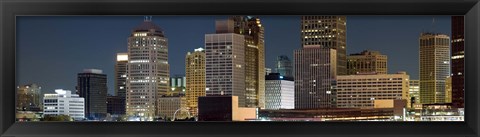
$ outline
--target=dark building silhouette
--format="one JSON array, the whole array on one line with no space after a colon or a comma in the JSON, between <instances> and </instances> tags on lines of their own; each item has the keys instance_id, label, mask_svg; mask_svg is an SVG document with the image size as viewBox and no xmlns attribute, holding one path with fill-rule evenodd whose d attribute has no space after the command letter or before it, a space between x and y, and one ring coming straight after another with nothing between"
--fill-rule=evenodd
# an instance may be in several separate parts
<instances>
[{"instance_id":1,"label":"dark building silhouette","mask_svg":"<svg viewBox=\"0 0 480 137\"><path fill-rule=\"evenodd\" d=\"M124 97L116 96L107 96L107 113L108 113L112 115L124 115L125 113L125 99Z\"/></svg>"},{"instance_id":2,"label":"dark building silhouette","mask_svg":"<svg viewBox=\"0 0 480 137\"><path fill-rule=\"evenodd\" d=\"M83 97L85 100L85 115L87 119L98 120L105 118L107 111L107 74L102 74L102 70L92 69L87 69L82 73L78 73L77 84L77 91L80 97Z\"/></svg>"},{"instance_id":3,"label":"dark building silhouette","mask_svg":"<svg viewBox=\"0 0 480 137\"><path fill-rule=\"evenodd\" d=\"M452 101L453 107L460 108L464 108L464 16L452 16L451 21L452 21L451 26L452 32L451 36L452 41L451 48L451 63L452 85Z\"/></svg>"},{"instance_id":4,"label":"dark building silhouette","mask_svg":"<svg viewBox=\"0 0 480 137\"><path fill-rule=\"evenodd\" d=\"M198 121L232 121L232 106L234 102L232 100L232 96L205 96L203 97L199 97L198 100Z\"/></svg>"}]
</instances>

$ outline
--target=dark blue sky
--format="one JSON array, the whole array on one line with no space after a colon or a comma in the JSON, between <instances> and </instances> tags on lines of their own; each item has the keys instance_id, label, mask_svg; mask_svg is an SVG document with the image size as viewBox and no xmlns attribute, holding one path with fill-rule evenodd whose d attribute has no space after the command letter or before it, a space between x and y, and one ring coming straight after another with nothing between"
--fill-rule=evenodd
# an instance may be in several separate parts
<instances>
[{"instance_id":1,"label":"dark blue sky","mask_svg":"<svg viewBox=\"0 0 480 137\"><path fill-rule=\"evenodd\" d=\"M58 88L66 89L74 91L76 83L76 74L87 68L94 68L103 70L108 76L108 85L109 93L113 93L114 68L116 53L127 51L127 39L132 29L143 21L143 16L22 16L17 18L17 84L39 83L44 93L49 93ZM422 31L433 31L450 35L450 16L347 16L347 53L355 53L366 49L377 50L384 54L388 55L388 73L394 73L398 71L407 71L412 79L418 79L418 37ZM216 19L224 19L228 16L154 16L152 21L163 28L169 43L169 62L172 75L185 73L184 62L186 52L204 46L204 35L215 31L214 24ZM266 66L272 68L277 55L287 55L293 60L293 50L300 48L300 16L261 16L262 24L265 28L265 36ZM434 17L435 24L431 25Z\"/></svg>"}]
</instances>

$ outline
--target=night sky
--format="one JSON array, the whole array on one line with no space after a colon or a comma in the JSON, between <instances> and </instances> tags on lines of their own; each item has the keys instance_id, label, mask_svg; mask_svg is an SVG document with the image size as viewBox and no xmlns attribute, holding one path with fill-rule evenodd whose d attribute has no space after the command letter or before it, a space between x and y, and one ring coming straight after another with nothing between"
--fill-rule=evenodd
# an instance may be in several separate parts
<instances>
[{"instance_id":1,"label":"night sky","mask_svg":"<svg viewBox=\"0 0 480 137\"><path fill-rule=\"evenodd\" d=\"M108 77L108 89L110 94L114 94L114 66L116 59L116 53L127 51L127 40L133 28L143 22L144 16L19 16L17 20L17 85L33 83L41 85L43 93L50 93L59 88L75 91L75 87L77 80L77 74L88 68L101 69ZM418 79L418 38L421 32L431 31L451 35L450 24L450 16L347 16L347 53L357 53L366 49L379 51L388 56L388 70L390 74L400 71L406 71L412 79ZM185 75L185 57L186 53L200 47L204 47L204 34L215 32L215 19L226 19L229 16L153 16L153 22L162 27L168 40L170 72L172 76L178 74ZM273 69L275 58L280 55L287 55L293 61L293 50L300 48L300 16L260 16L262 24L265 28L265 41L266 67Z\"/></svg>"}]
</instances>

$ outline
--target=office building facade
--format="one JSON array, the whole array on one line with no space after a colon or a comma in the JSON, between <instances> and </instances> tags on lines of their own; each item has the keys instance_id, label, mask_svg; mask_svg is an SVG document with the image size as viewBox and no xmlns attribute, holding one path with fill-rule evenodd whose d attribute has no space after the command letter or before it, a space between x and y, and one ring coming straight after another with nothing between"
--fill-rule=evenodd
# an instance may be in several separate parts
<instances>
[{"instance_id":1,"label":"office building facade","mask_svg":"<svg viewBox=\"0 0 480 137\"><path fill-rule=\"evenodd\" d=\"M386 55L382 55L381 53L377 51L372 51L366 50L359 53L351 54L347 57L347 71L348 75L363 74L369 73L374 74L387 74L387 57Z\"/></svg>"},{"instance_id":2,"label":"office building facade","mask_svg":"<svg viewBox=\"0 0 480 137\"><path fill-rule=\"evenodd\" d=\"M407 100L407 106L411 105L410 104L409 89L409 76L404 72L400 72L396 74L376 74L354 75L349 75L337 76L337 104L338 108L373 108L375 104L373 103L377 100Z\"/></svg>"},{"instance_id":3,"label":"office building facade","mask_svg":"<svg viewBox=\"0 0 480 137\"><path fill-rule=\"evenodd\" d=\"M234 23L234 32L244 36L245 44L245 49L244 47L245 55L245 67L244 65L245 73L245 105L248 107L257 107L264 108L265 106L264 101L265 81L265 74L264 76L265 68L265 59L264 36L264 28L261 23L260 18L251 16L234 16L230 18Z\"/></svg>"},{"instance_id":4,"label":"office building facade","mask_svg":"<svg viewBox=\"0 0 480 137\"><path fill-rule=\"evenodd\" d=\"M464 52L464 37L464 16L452 16L451 19L452 23L450 24L452 25L451 30L452 35L450 36L452 37L451 44L451 64L452 86L452 101L453 107L458 108L464 108L464 94L464 88L464 80L465 82L464 76L465 71Z\"/></svg>"},{"instance_id":5,"label":"office building facade","mask_svg":"<svg viewBox=\"0 0 480 137\"><path fill-rule=\"evenodd\" d=\"M418 80L409 80L409 93L411 105L415 104L419 104L421 103L420 96L420 81ZM409 107L413 108L412 106Z\"/></svg>"},{"instance_id":6,"label":"office building facade","mask_svg":"<svg viewBox=\"0 0 480 137\"><path fill-rule=\"evenodd\" d=\"M420 95L422 104L445 103L446 94L445 91L446 79L450 73L450 37L444 34L422 33L419 39L420 65Z\"/></svg>"},{"instance_id":7,"label":"office building facade","mask_svg":"<svg viewBox=\"0 0 480 137\"><path fill-rule=\"evenodd\" d=\"M245 40L243 35L234 33L233 28L233 20L218 20L216 22L217 34L206 34L205 37L206 70L206 96L238 96L238 100L239 106L245 106L246 93L245 89Z\"/></svg>"},{"instance_id":8,"label":"office building facade","mask_svg":"<svg viewBox=\"0 0 480 137\"><path fill-rule=\"evenodd\" d=\"M325 48L335 49L337 53L337 59L336 57L337 65L337 75L347 75L347 59L346 48L347 50L346 39L347 28L346 26L347 20L346 16L301 16L301 41L303 46L314 45L319 45Z\"/></svg>"},{"instance_id":9,"label":"office building facade","mask_svg":"<svg viewBox=\"0 0 480 137\"><path fill-rule=\"evenodd\" d=\"M126 111L127 115L141 117L140 120L152 120L156 117L157 111L157 99L166 95L169 89L169 80L170 76L168 60L168 42L165 36L162 28L155 24L148 18L138 26L134 28L128 40L128 51L127 76L127 80L126 85L127 89L126 100Z\"/></svg>"},{"instance_id":10,"label":"office building facade","mask_svg":"<svg viewBox=\"0 0 480 137\"><path fill-rule=\"evenodd\" d=\"M188 52L186 56L185 67L186 65L186 88L187 108L188 106L190 112L193 116L197 116L198 114L198 97L205 96L206 94L206 90L205 92L206 87L205 85L206 83L205 76L206 69L205 71L206 57L205 51L203 48L199 48L194 50L194 52Z\"/></svg>"},{"instance_id":11,"label":"office building facade","mask_svg":"<svg viewBox=\"0 0 480 137\"><path fill-rule=\"evenodd\" d=\"M337 55L335 49L325 48L319 45L305 45L302 49L295 50L294 53L295 75L294 77L295 89L295 109L305 109L328 108L336 108L336 103L335 80L337 75L336 71L337 67Z\"/></svg>"},{"instance_id":12,"label":"office building facade","mask_svg":"<svg viewBox=\"0 0 480 137\"><path fill-rule=\"evenodd\" d=\"M265 93L265 109L294 109L295 105L294 106L295 101L294 94L294 82L292 77L289 77L283 76L279 73L272 73L266 76L265 85L266 88Z\"/></svg>"},{"instance_id":13,"label":"office building facade","mask_svg":"<svg viewBox=\"0 0 480 137\"><path fill-rule=\"evenodd\" d=\"M17 111L41 111L42 109L41 91L41 87L36 84L28 84L26 85L22 85L17 87L17 91L16 108Z\"/></svg>"},{"instance_id":14,"label":"office building facade","mask_svg":"<svg viewBox=\"0 0 480 137\"><path fill-rule=\"evenodd\" d=\"M117 53L115 67L115 89L115 95L121 97L125 98L126 96L126 85L127 69L128 57L128 53Z\"/></svg>"},{"instance_id":15,"label":"office building facade","mask_svg":"<svg viewBox=\"0 0 480 137\"><path fill-rule=\"evenodd\" d=\"M445 103L452 103L452 77L451 76L447 77L447 78L445 82L446 86L445 84Z\"/></svg>"},{"instance_id":16,"label":"office building facade","mask_svg":"<svg viewBox=\"0 0 480 137\"><path fill-rule=\"evenodd\" d=\"M77 94L72 94L71 91L67 90L60 89L56 89L55 92L57 94L44 94L44 100L43 98L44 108L44 115L51 115L55 116L62 115L67 115L74 119L75 120L83 120L85 117L85 101L83 97L81 97Z\"/></svg>"},{"instance_id":17,"label":"office building facade","mask_svg":"<svg viewBox=\"0 0 480 137\"><path fill-rule=\"evenodd\" d=\"M163 97L159 98L159 103L158 101L159 107L158 105L159 111L159 116L163 119L169 120L182 119L190 118L192 116L187 108L187 102L185 97L183 96L169 96L167 97Z\"/></svg>"},{"instance_id":18,"label":"office building facade","mask_svg":"<svg viewBox=\"0 0 480 137\"><path fill-rule=\"evenodd\" d=\"M85 114L88 119L102 119L106 117L107 111L107 103L106 105L107 99L107 74L102 74L102 70L92 69L85 69L82 73L78 73L77 84L77 91L80 97L83 97L85 100Z\"/></svg>"}]
</instances>

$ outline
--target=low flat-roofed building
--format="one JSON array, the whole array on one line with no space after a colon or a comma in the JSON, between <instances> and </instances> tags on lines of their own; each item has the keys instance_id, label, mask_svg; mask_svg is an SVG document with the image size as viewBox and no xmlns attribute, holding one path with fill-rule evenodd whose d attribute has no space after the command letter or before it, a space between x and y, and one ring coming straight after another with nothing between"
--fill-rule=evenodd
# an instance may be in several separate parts
<instances>
[{"instance_id":1,"label":"low flat-roofed building","mask_svg":"<svg viewBox=\"0 0 480 137\"><path fill-rule=\"evenodd\" d=\"M183 119L191 117L186 106L186 97L182 96L168 96L166 97L160 97L158 100L158 108L159 116L165 119L173 120L176 119ZM186 111L185 113L183 112Z\"/></svg>"},{"instance_id":2,"label":"low flat-roofed building","mask_svg":"<svg viewBox=\"0 0 480 137\"><path fill-rule=\"evenodd\" d=\"M297 109L291 110L287 109L275 110L260 110L258 116L259 114L259 121L400 121L404 120L404 109L406 105L406 100L376 100L374 108L341 108L319 109Z\"/></svg>"},{"instance_id":3,"label":"low flat-roofed building","mask_svg":"<svg viewBox=\"0 0 480 137\"><path fill-rule=\"evenodd\" d=\"M409 76L404 72L399 72L395 74L368 74L346 75L337 76L337 85L336 89L337 93L337 108L374 108L374 100L407 100L407 107L410 108L409 85Z\"/></svg>"},{"instance_id":4,"label":"low flat-roofed building","mask_svg":"<svg viewBox=\"0 0 480 137\"><path fill-rule=\"evenodd\" d=\"M44 112L43 110L44 115L51 115L55 116L62 115L67 115L77 121L79 120L83 120L85 117L85 101L83 97L79 97L79 95L77 94L72 94L70 90L56 89L55 92L57 94L44 94L44 100L43 98L44 108Z\"/></svg>"},{"instance_id":5,"label":"low flat-roofed building","mask_svg":"<svg viewBox=\"0 0 480 137\"><path fill-rule=\"evenodd\" d=\"M198 117L198 121L244 121L253 119L257 119L257 113L258 109L254 108L238 107L238 96L204 96L199 98L198 109L199 113Z\"/></svg>"},{"instance_id":6,"label":"low flat-roofed building","mask_svg":"<svg viewBox=\"0 0 480 137\"><path fill-rule=\"evenodd\" d=\"M422 104L422 108L421 115L420 117L421 121L464 121L464 110L462 109L455 108L452 103L436 103L434 104Z\"/></svg>"}]
</instances>

